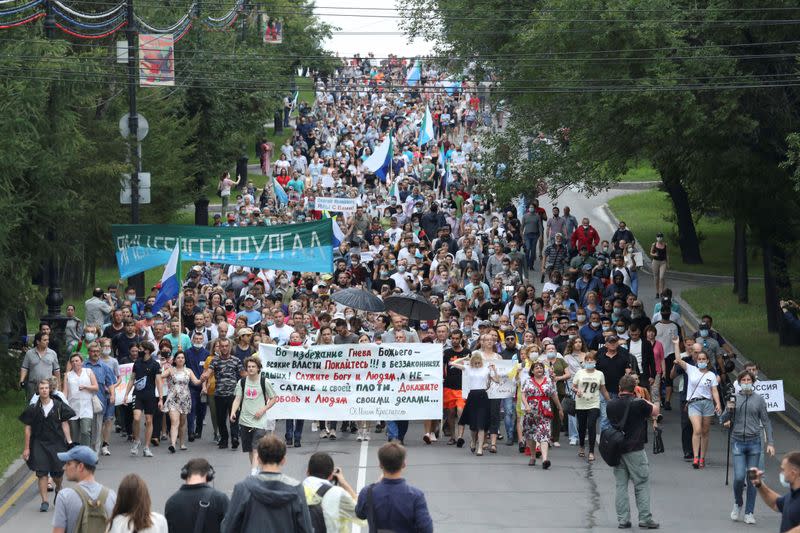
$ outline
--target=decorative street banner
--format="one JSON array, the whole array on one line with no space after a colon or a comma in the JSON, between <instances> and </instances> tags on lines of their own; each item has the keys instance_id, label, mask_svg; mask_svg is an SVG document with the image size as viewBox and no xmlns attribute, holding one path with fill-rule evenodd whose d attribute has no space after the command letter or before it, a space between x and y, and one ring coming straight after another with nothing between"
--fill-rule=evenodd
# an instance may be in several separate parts
<instances>
[{"instance_id":1,"label":"decorative street banner","mask_svg":"<svg viewBox=\"0 0 800 533\"><path fill-rule=\"evenodd\" d=\"M320 197L316 197L314 201L314 209L318 211L323 211L340 212L348 214L352 214L356 212L357 204L357 198L342 198Z\"/></svg>"},{"instance_id":2,"label":"decorative street banner","mask_svg":"<svg viewBox=\"0 0 800 533\"><path fill-rule=\"evenodd\" d=\"M140 86L174 86L175 82L174 62L174 40L172 35L160 34L139 34L139 56Z\"/></svg>"},{"instance_id":3,"label":"decorative street banner","mask_svg":"<svg viewBox=\"0 0 800 533\"><path fill-rule=\"evenodd\" d=\"M283 40L283 23L281 19L270 18L267 14L263 13L262 12L260 22L260 28L264 43L271 44L280 44Z\"/></svg>"},{"instance_id":4,"label":"decorative street banner","mask_svg":"<svg viewBox=\"0 0 800 533\"><path fill-rule=\"evenodd\" d=\"M485 365L493 364L496 368L500 383L490 382L490 386L487 392L489 399L497 399L510 398L514 397L516 390L516 381L508 377L508 375L514 367L514 362L510 360L484 361ZM467 380L462 380L462 394L464 399L468 398L469 390ZM465 366L469 366L469 362L465 360Z\"/></svg>"},{"instance_id":5,"label":"decorative street banner","mask_svg":"<svg viewBox=\"0 0 800 533\"><path fill-rule=\"evenodd\" d=\"M443 355L441 345L422 343L389 343L315 346L307 349L260 344L259 356L264 366L262 372L278 393L278 402L270 412L270 417L277 419L334 420L412 420L439 419L442 415L442 373Z\"/></svg>"},{"instance_id":6,"label":"decorative street banner","mask_svg":"<svg viewBox=\"0 0 800 533\"><path fill-rule=\"evenodd\" d=\"M312 222L273 226L225 227L210 227L183 225L112 225L112 233L120 275L124 278L167 263L178 239L181 245L181 260L218 262L260 268L307 272L332 272L332 231L331 218Z\"/></svg>"},{"instance_id":7,"label":"decorative street banner","mask_svg":"<svg viewBox=\"0 0 800 533\"><path fill-rule=\"evenodd\" d=\"M768 412L780 412L785 411L785 401L783 380L759 381L754 382L753 391L764 398ZM736 380L733 385L737 393L742 389Z\"/></svg>"}]
</instances>

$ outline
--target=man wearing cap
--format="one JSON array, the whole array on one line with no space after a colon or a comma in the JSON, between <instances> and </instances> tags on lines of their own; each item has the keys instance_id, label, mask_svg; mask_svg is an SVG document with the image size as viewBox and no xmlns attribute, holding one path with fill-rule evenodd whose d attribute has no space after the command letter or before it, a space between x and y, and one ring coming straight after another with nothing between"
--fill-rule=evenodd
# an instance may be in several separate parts
<instances>
[{"instance_id":1,"label":"man wearing cap","mask_svg":"<svg viewBox=\"0 0 800 533\"><path fill-rule=\"evenodd\" d=\"M59 460L64 462L64 472L68 481L75 482L78 486L65 488L59 492L55 502L55 511L53 519L53 533L71 533L77 530L80 516L87 500L98 501L102 504L107 517L111 518L117 497L115 491L102 485L96 481L94 476L98 459L96 453L86 446L77 446L68 451L57 454Z\"/></svg>"},{"instance_id":2,"label":"man wearing cap","mask_svg":"<svg viewBox=\"0 0 800 533\"><path fill-rule=\"evenodd\" d=\"M619 381L623 376L633 370L630 354L625 347L620 346L619 339L616 335L612 333L605 338L605 344L597 350L596 365L596 369L602 371L605 378L607 391L612 399L618 397L619 389ZM606 401L601 396L600 413L600 427L601 431L611 426L606 413Z\"/></svg>"},{"instance_id":3,"label":"man wearing cap","mask_svg":"<svg viewBox=\"0 0 800 533\"><path fill-rule=\"evenodd\" d=\"M260 322L261 318L260 312L254 309L256 298L253 294L247 294L244 299L243 306L244 304L244 309L237 314L237 316L243 316L246 318L248 326L252 326Z\"/></svg>"}]
</instances>

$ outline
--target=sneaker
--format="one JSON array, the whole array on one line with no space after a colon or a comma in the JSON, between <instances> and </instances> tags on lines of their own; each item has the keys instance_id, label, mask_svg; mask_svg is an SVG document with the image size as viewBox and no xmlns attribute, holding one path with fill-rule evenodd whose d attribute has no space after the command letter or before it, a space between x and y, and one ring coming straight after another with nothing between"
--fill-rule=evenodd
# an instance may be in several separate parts
<instances>
[{"instance_id":1,"label":"sneaker","mask_svg":"<svg viewBox=\"0 0 800 533\"><path fill-rule=\"evenodd\" d=\"M133 456L137 456L138 455L140 443L138 441L134 441L133 445L130 450L130 454Z\"/></svg>"},{"instance_id":2,"label":"sneaker","mask_svg":"<svg viewBox=\"0 0 800 533\"><path fill-rule=\"evenodd\" d=\"M660 528L660 524L651 519L644 522L639 521L639 528L642 529L658 529Z\"/></svg>"},{"instance_id":3,"label":"sneaker","mask_svg":"<svg viewBox=\"0 0 800 533\"><path fill-rule=\"evenodd\" d=\"M153 457L153 455L149 447L145 447L143 450L143 456L146 457Z\"/></svg>"},{"instance_id":4,"label":"sneaker","mask_svg":"<svg viewBox=\"0 0 800 533\"><path fill-rule=\"evenodd\" d=\"M311 431L313 432L317 432L319 428L318 422L312 422L311 427Z\"/></svg>"},{"instance_id":5,"label":"sneaker","mask_svg":"<svg viewBox=\"0 0 800 533\"><path fill-rule=\"evenodd\" d=\"M329 438L329 434L328 430L324 429L320 431L320 438L323 439Z\"/></svg>"},{"instance_id":6,"label":"sneaker","mask_svg":"<svg viewBox=\"0 0 800 533\"><path fill-rule=\"evenodd\" d=\"M111 454L108 445L105 445L101 447L101 454L104 456L110 456Z\"/></svg>"},{"instance_id":7,"label":"sneaker","mask_svg":"<svg viewBox=\"0 0 800 533\"><path fill-rule=\"evenodd\" d=\"M732 521L738 521L739 519L741 509L739 505L735 504L734 503L732 510L730 514L730 517Z\"/></svg>"},{"instance_id":8,"label":"sneaker","mask_svg":"<svg viewBox=\"0 0 800 533\"><path fill-rule=\"evenodd\" d=\"M437 442L438 440L436 433L432 433L428 436L430 436L430 440L433 442Z\"/></svg>"},{"instance_id":9,"label":"sneaker","mask_svg":"<svg viewBox=\"0 0 800 533\"><path fill-rule=\"evenodd\" d=\"M571 446L577 446L578 442L577 439L570 439L569 444Z\"/></svg>"},{"instance_id":10,"label":"sneaker","mask_svg":"<svg viewBox=\"0 0 800 533\"><path fill-rule=\"evenodd\" d=\"M301 441L297 440L295 440L294 443L294 447L296 448L300 448L301 446Z\"/></svg>"},{"instance_id":11,"label":"sneaker","mask_svg":"<svg viewBox=\"0 0 800 533\"><path fill-rule=\"evenodd\" d=\"M756 524L756 521L753 513L746 513L744 516L744 523L747 524Z\"/></svg>"},{"instance_id":12,"label":"sneaker","mask_svg":"<svg viewBox=\"0 0 800 533\"><path fill-rule=\"evenodd\" d=\"M360 429L357 435L357 441L360 442L363 440L362 431L361 433Z\"/></svg>"},{"instance_id":13,"label":"sneaker","mask_svg":"<svg viewBox=\"0 0 800 533\"><path fill-rule=\"evenodd\" d=\"M47 502L42 502L40 506L40 512L48 512L49 508L49 503Z\"/></svg>"},{"instance_id":14,"label":"sneaker","mask_svg":"<svg viewBox=\"0 0 800 533\"><path fill-rule=\"evenodd\" d=\"M368 441L370 440L370 436L368 430L365 430L363 435L363 439L364 441Z\"/></svg>"}]
</instances>

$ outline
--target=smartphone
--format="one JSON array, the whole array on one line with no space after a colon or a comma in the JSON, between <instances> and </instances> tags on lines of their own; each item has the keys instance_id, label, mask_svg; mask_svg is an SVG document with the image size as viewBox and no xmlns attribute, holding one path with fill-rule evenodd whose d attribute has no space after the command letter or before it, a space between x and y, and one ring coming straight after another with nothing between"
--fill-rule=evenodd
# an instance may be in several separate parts
<instances>
[{"instance_id":1,"label":"smartphone","mask_svg":"<svg viewBox=\"0 0 800 533\"><path fill-rule=\"evenodd\" d=\"M757 480L758 476L757 472L758 472L756 468L750 468L747 473L748 480L753 481Z\"/></svg>"}]
</instances>

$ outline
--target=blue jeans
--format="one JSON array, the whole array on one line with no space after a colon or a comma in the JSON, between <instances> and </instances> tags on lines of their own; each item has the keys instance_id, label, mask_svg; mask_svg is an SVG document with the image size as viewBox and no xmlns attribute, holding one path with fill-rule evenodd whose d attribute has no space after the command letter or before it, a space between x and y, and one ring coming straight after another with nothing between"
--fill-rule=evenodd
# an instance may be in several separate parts
<instances>
[{"instance_id":1,"label":"blue jeans","mask_svg":"<svg viewBox=\"0 0 800 533\"><path fill-rule=\"evenodd\" d=\"M732 439L734 474L733 492L736 505L741 507L743 502L742 493L746 483L747 486L745 513L753 513L756 500L756 489L754 485L746 480L747 469L751 468L758 467L761 450L761 439L758 437L746 440Z\"/></svg>"},{"instance_id":2,"label":"blue jeans","mask_svg":"<svg viewBox=\"0 0 800 533\"><path fill-rule=\"evenodd\" d=\"M393 440L397 440L404 441L405 436L407 432L409 425L409 421L405 420L400 421L387 421L387 437L389 441Z\"/></svg>"},{"instance_id":3,"label":"blue jeans","mask_svg":"<svg viewBox=\"0 0 800 533\"><path fill-rule=\"evenodd\" d=\"M190 386L190 394L192 403L192 407L187 419L187 426L189 434L201 435L206 412L207 404L200 401L201 389Z\"/></svg>"},{"instance_id":4,"label":"blue jeans","mask_svg":"<svg viewBox=\"0 0 800 533\"><path fill-rule=\"evenodd\" d=\"M304 426L304 420L300 420L286 419L285 424L286 427L285 432L285 439L287 442L300 443Z\"/></svg>"},{"instance_id":5,"label":"blue jeans","mask_svg":"<svg viewBox=\"0 0 800 533\"><path fill-rule=\"evenodd\" d=\"M515 410L514 397L510 398L504 398L502 401L502 407L504 411L504 422L506 433L506 435L510 442L514 440L516 436L515 425Z\"/></svg>"},{"instance_id":6,"label":"blue jeans","mask_svg":"<svg viewBox=\"0 0 800 533\"><path fill-rule=\"evenodd\" d=\"M568 416L568 432L570 441L574 441L578 439L578 435L577 418L574 416Z\"/></svg>"},{"instance_id":7,"label":"blue jeans","mask_svg":"<svg viewBox=\"0 0 800 533\"><path fill-rule=\"evenodd\" d=\"M524 238L524 242L525 254L528 268L533 269L535 265L536 255L536 247L538 243L539 238L539 234L525 234Z\"/></svg>"},{"instance_id":8,"label":"blue jeans","mask_svg":"<svg viewBox=\"0 0 800 533\"><path fill-rule=\"evenodd\" d=\"M607 411L607 403L604 397L601 394L600 399L600 420L599 431L602 433L603 430L611 427L611 424L608 419L606 409ZM618 397L618 393L609 393L609 398L614 399Z\"/></svg>"}]
</instances>

